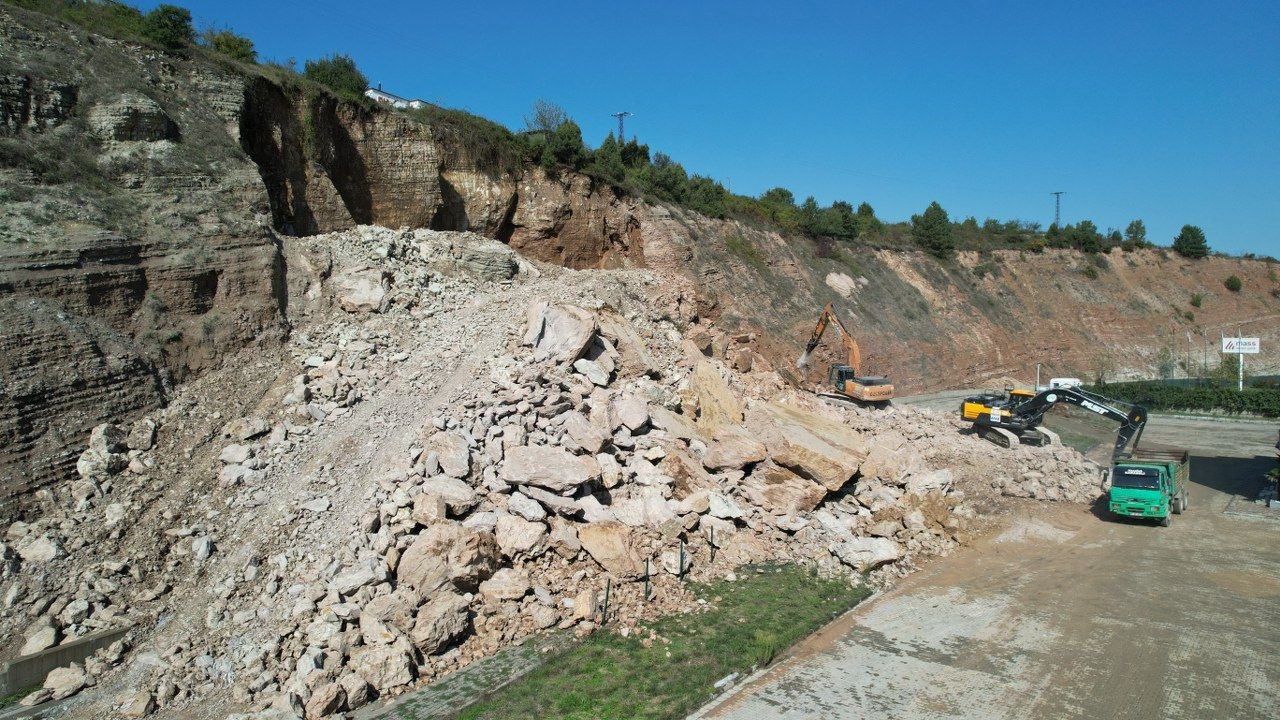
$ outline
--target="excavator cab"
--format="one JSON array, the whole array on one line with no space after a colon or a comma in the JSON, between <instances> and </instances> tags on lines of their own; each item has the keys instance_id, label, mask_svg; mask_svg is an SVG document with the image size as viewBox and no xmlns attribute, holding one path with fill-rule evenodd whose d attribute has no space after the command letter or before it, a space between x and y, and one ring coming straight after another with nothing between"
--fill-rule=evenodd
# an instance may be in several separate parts
<instances>
[{"instance_id":1,"label":"excavator cab","mask_svg":"<svg viewBox=\"0 0 1280 720\"><path fill-rule=\"evenodd\" d=\"M854 368L848 365L839 364L831 366L829 373L829 382L839 392L864 402L884 402L892 399L894 391L893 385L889 378L882 376L859 376Z\"/></svg>"}]
</instances>

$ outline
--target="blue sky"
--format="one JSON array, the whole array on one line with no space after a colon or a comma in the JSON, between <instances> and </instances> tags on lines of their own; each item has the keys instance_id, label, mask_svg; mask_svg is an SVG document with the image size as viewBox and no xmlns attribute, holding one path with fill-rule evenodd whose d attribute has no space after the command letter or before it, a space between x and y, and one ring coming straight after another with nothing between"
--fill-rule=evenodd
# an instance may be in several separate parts
<instances>
[{"instance_id":1,"label":"blue sky","mask_svg":"<svg viewBox=\"0 0 1280 720\"><path fill-rule=\"evenodd\" d=\"M716 177L739 193L757 194L778 184L826 204L836 199L870 202L884 219L901 220L938 199L956 220L968 216L1053 221L1053 190L1063 190L1063 222L1091 219L1104 229L1144 218L1150 240L1166 245L1184 222L1201 225L1216 250L1280 254L1280 2L969 3L855 2L552 2L261 2L190 0L198 27L212 23L251 36L264 59L304 59L341 51L353 56L370 79L397 93L465 109L518 129L532 101L543 97L566 107L593 146L615 125L608 113L630 109L627 133L672 156L690 171Z\"/></svg>"}]
</instances>

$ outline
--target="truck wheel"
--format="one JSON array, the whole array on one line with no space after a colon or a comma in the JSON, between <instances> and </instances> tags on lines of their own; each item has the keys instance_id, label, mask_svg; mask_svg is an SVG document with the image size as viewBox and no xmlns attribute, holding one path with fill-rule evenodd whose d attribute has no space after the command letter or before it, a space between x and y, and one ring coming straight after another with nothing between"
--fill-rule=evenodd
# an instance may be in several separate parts
<instances>
[{"instance_id":1,"label":"truck wheel","mask_svg":"<svg viewBox=\"0 0 1280 720\"><path fill-rule=\"evenodd\" d=\"M1163 527L1167 527L1171 526L1172 519L1170 515L1166 514L1160 521L1160 525Z\"/></svg>"},{"instance_id":2,"label":"truck wheel","mask_svg":"<svg viewBox=\"0 0 1280 720\"><path fill-rule=\"evenodd\" d=\"M1181 496L1179 496L1174 498L1170 504L1170 508L1173 514L1182 514L1183 510L1183 500Z\"/></svg>"},{"instance_id":3,"label":"truck wheel","mask_svg":"<svg viewBox=\"0 0 1280 720\"><path fill-rule=\"evenodd\" d=\"M1185 511L1189 506L1189 493L1185 490L1182 497L1182 509Z\"/></svg>"}]
</instances>

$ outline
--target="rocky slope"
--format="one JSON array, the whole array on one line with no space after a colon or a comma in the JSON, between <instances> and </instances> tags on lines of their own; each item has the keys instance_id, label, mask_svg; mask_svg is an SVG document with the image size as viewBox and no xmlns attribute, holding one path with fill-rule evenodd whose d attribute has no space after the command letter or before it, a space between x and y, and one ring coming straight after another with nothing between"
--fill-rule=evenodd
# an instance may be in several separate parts
<instances>
[{"instance_id":1,"label":"rocky slope","mask_svg":"<svg viewBox=\"0 0 1280 720\"><path fill-rule=\"evenodd\" d=\"M600 599L610 583L609 622L632 632L643 618L685 607L690 602L677 577L730 577L741 564L771 560L808 563L823 573L887 580L963 541L1007 495L1087 502L1103 489L1097 467L1066 447L1001 449L961 432L951 419L906 408L875 410L827 406L789 388L771 371L738 372L706 354L683 330L691 327L694 306L649 270L577 271L526 259L499 242L468 233L362 229L285 241L293 333L277 353L242 350L221 367L177 389L172 404L126 426L100 425L88 436L75 479L46 487L31 521L10 524L0 545L0 628L8 654L38 650L107 626L130 623L128 638L82 663L55 672L35 699L74 696L71 717L221 717L232 711L321 718L406 689L552 627L589 632L604 620Z\"/></svg>"},{"instance_id":2,"label":"rocky slope","mask_svg":"<svg viewBox=\"0 0 1280 720\"><path fill-rule=\"evenodd\" d=\"M920 255L850 246L833 258L816 257L811 242L738 221L708 219L684 210L647 204L578 173L547 176L478 142L465 125L434 117L368 110L240 68L219 65L198 54L183 59L103 38L6 5L0 7L0 372L0 477L6 514L45 483L68 478L89 429L104 421L137 415L170 402L174 386L218 367L226 356L250 344L274 353L290 331L289 287L309 269L284 251L282 237L347 229L363 224L474 231L505 243L526 257L574 268L649 268L682 297L684 320L702 325L690 338L738 368L779 367L793 359L821 304L833 299L863 341L872 369L890 373L904 392L976 384L1007 375L1029 378L1037 361L1052 375L1151 374L1162 346L1181 356L1189 332L1236 328L1265 337L1255 368L1275 370L1278 317L1274 272L1265 262L1220 258L1188 263L1158 251L1110 254L1091 280L1084 272L1091 260L1071 252L966 254L950 265ZM1221 280L1231 273L1244 279L1244 293L1225 292ZM813 368L835 359L829 342ZM1191 293L1204 294L1203 308L1190 307Z\"/></svg>"}]
</instances>

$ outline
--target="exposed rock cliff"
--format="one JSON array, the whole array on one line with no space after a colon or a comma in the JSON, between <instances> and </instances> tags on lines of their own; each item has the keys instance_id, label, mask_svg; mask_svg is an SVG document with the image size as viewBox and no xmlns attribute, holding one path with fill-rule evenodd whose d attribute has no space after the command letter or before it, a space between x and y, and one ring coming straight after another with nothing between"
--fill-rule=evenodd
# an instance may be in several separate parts
<instances>
[{"instance_id":1,"label":"exposed rock cliff","mask_svg":"<svg viewBox=\"0 0 1280 720\"><path fill-rule=\"evenodd\" d=\"M1242 328L1266 338L1254 368L1275 369L1280 314L1275 273L1266 262L1218 257L1190 263L1160 251L1113 253L1100 262L1072 252L966 254L942 265L920 254L847 246L834 258L817 257L812 242L734 220L712 220L681 209L650 205L589 176L567 172L554 177L525 162L498 162L461 126L439 117L364 108L212 63L198 54L184 59L100 37L6 5L0 7L0 384L0 485L8 498L67 471L90 427L164 403L169 386L215 366L223 355L253 342L274 343L289 331L290 259L281 252L279 235L305 235L371 224L471 231L501 240L530 258L580 268L648 267L679 297L679 324L705 324L705 349L738 365L790 363L822 304L833 299L861 339L872 370L890 373L904 392L982 383L1006 375L1029 376L1038 361L1052 374L1150 374L1163 347L1180 356L1220 329ZM1244 279L1244 292L1227 293L1221 281L1232 273ZM830 342L814 367L835 358ZM1202 308L1189 306L1192 293L1204 295Z\"/></svg>"}]
</instances>

